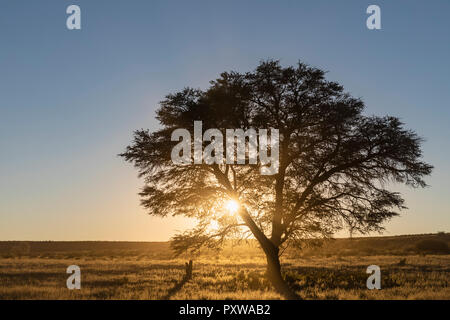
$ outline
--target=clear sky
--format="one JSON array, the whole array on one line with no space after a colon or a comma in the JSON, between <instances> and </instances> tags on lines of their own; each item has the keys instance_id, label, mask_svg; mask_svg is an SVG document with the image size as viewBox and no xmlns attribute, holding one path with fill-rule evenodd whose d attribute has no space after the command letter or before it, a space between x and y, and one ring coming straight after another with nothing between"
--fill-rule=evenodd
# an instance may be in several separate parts
<instances>
[{"instance_id":1,"label":"clear sky","mask_svg":"<svg viewBox=\"0 0 450 320\"><path fill-rule=\"evenodd\" d=\"M204 88L224 70L250 71L262 59L277 58L285 65L294 64L299 60L329 71L328 78L340 82L351 94L364 100L369 114L397 116L426 139L424 146L425 160L436 166L427 189L411 190L397 186L393 188L404 193L409 209L386 225L388 235L450 231L450 59L450 2L446 0L424 1L363 1L255 1L205 1L45 0L39 1L1 0L0 8L0 240L165 240L187 225L183 219L161 219L148 216L139 205L138 191L142 184L133 168L117 156L131 140L133 129L158 127L153 113L165 95L188 86ZM71 3L81 6L82 30L69 31L66 27L66 9ZM366 25L366 9L371 3L381 6L382 30L367 30Z\"/></svg>"}]
</instances>

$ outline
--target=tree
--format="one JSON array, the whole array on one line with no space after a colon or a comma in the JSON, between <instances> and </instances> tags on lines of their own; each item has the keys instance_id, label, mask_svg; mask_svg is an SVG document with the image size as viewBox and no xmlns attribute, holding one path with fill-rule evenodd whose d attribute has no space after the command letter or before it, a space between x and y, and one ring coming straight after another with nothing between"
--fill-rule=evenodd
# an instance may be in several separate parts
<instances>
[{"instance_id":1,"label":"tree","mask_svg":"<svg viewBox=\"0 0 450 320\"><path fill-rule=\"evenodd\" d=\"M287 245L295 245L308 238L328 237L345 226L351 225L353 231L364 233L383 230L383 223L404 208L404 201L399 193L388 190L386 186L391 182L403 183L413 187L426 187L423 177L431 173L432 167L421 160L421 139L412 131L405 129L399 119L390 116L380 117L363 115L364 103L346 93L341 85L324 79L325 72L299 62L295 67L282 67L278 61L262 61L252 73L225 72L205 90L188 88L166 96L156 113L162 128L151 133L147 130L134 131L134 140L121 156L134 165L145 180L145 185L140 193L142 205L154 216L182 215L198 219L198 225L193 229L172 238L172 247L179 253L204 247L219 247L225 239L251 236L257 240L267 259L267 276L277 291L287 298L298 298L281 276L280 254ZM203 120L203 128L217 128L223 132L228 128L274 128L279 130L279 170L275 175L260 175L260 164L206 164L175 165L171 160L171 150L179 141L171 142L171 133L178 128L186 128L192 133L195 120ZM237 204L236 215L224 209L230 199Z\"/></svg>"}]
</instances>

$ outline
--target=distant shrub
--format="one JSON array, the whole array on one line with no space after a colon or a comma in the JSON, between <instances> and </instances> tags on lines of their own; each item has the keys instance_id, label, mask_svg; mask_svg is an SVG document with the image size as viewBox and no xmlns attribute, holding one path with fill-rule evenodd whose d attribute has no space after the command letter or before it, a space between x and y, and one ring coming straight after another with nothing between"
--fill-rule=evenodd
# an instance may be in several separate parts
<instances>
[{"instance_id":1,"label":"distant shrub","mask_svg":"<svg viewBox=\"0 0 450 320\"><path fill-rule=\"evenodd\" d=\"M439 254L446 254L450 253L450 250L447 243L443 241L439 240L436 240L431 239L427 240L423 240L419 242L416 244L416 248L420 253Z\"/></svg>"},{"instance_id":2,"label":"distant shrub","mask_svg":"<svg viewBox=\"0 0 450 320\"><path fill-rule=\"evenodd\" d=\"M439 231L437 234L437 238L438 237L441 239L445 239L449 240L450 238L450 233L447 233L443 231Z\"/></svg>"}]
</instances>

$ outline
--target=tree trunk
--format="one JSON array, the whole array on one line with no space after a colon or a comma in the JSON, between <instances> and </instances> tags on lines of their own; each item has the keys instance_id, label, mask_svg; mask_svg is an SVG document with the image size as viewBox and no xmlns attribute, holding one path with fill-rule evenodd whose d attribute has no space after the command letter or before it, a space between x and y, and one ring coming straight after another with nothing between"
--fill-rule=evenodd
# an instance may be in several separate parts
<instances>
[{"instance_id":1,"label":"tree trunk","mask_svg":"<svg viewBox=\"0 0 450 320\"><path fill-rule=\"evenodd\" d=\"M281 268L280 261L278 255L278 250L267 250L264 248L267 260L267 276L269 280L272 284L278 293L279 293L284 297L289 300L297 300L301 297L295 293L289 286L283 278L281 272Z\"/></svg>"},{"instance_id":2,"label":"tree trunk","mask_svg":"<svg viewBox=\"0 0 450 320\"><path fill-rule=\"evenodd\" d=\"M250 229L255 237L258 241L266 256L267 262L267 275L269 280L278 292L287 299L292 300L296 300L301 299L289 286L282 277L281 272L281 267L278 255L279 251L278 247L274 245L272 241L268 239L251 218L246 209L245 208L241 210L240 209L239 214Z\"/></svg>"}]
</instances>

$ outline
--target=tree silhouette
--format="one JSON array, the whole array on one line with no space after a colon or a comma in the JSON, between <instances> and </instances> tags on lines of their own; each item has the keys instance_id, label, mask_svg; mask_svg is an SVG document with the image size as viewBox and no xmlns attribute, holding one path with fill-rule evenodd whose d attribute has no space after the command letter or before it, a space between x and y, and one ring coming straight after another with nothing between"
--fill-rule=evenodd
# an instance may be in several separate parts
<instances>
[{"instance_id":1,"label":"tree silhouette","mask_svg":"<svg viewBox=\"0 0 450 320\"><path fill-rule=\"evenodd\" d=\"M204 247L219 247L225 239L251 236L257 239L267 258L267 276L277 291L287 298L298 298L281 276L280 253L287 246L309 238L328 237L341 228L351 225L353 231L364 233L383 230L382 223L404 208L404 201L399 193L390 191L385 187L392 182L401 183L414 187L426 187L423 177L431 173L432 167L421 160L421 139L412 131L405 129L399 119L391 116L380 117L362 115L364 103L344 92L343 87L337 83L325 80L324 71L300 63L293 67L282 67L277 60L262 61L255 70L247 73L225 72L206 90L187 88L179 92L167 95L157 112L157 118L163 127L151 133L147 130L134 131L134 140L121 156L134 165L145 180L145 185L140 193L142 205L154 216L182 215L198 219L195 228L172 238L172 247L179 253ZM198 120L203 121L203 129L217 128L225 134L226 128L274 128L279 130L279 171L273 175L260 175L261 164L206 164L175 165L171 159L171 150L179 141L171 142L171 133L178 128L185 128L193 133L193 123ZM224 203L231 199L238 202L239 207L235 216L226 211Z\"/></svg>"}]
</instances>

